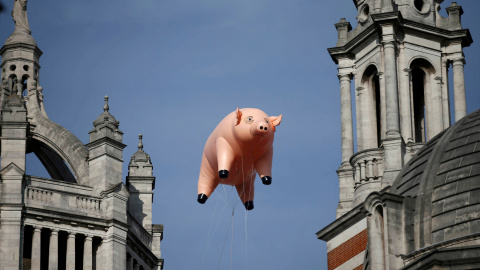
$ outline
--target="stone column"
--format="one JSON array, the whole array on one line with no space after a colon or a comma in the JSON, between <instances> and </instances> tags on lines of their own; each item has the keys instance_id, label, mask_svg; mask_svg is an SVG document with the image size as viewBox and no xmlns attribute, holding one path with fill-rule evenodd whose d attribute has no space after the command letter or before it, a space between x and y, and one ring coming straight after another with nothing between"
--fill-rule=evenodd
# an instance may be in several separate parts
<instances>
[{"instance_id":1,"label":"stone column","mask_svg":"<svg viewBox=\"0 0 480 270\"><path fill-rule=\"evenodd\" d=\"M367 177L368 177L367 179L371 181L372 180L374 180L374 172L373 168L374 164L373 159L369 159L367 162L368 169L368 173Z\"/></svg>"},{"instance_id":2,"label":"stone column","mask_svg":"<svg viewBox=\"0 0 480 270\"><path fill-rule=\"evenodd\" d=\"M399 80L399 89L400 113L401 133L403 138L405 142L411 142L413 137L412 132L411 126L412 126L411 120L410 95L410 76L409 71L411 70L406 67L405 54L405 46L403 42L399 47L399 66L400 74L402 70L407 74L400 75Z\"/></svg>"},{"instance_id":3,"label":"stone column","mask_svg":"<svg viewBox=\"0 0 480 270\"><path fill-rule=\"evenodd\" d=\"M395 45L394 41L384 42L385 68L385 85L386 93L387 131L387 137L396 137L399 133L400 129L399 124L399 107L398 96L396 59L395 50Z\"/></svg>"},{"instance_id":4,"label":"stone column","mask_svg":"<svg viewBox=\"0 0 480 270\"><path fill-rule=\"evenodd\" d=\"M75 265L75 241L76 237L75 233L71 232L70 231L67 240L67 244L66 263L67 269L73 267L74 269Z\"/></svg>"},{"instance_id":5,"label":"stone column","mask_svg":"<svg viewBox=\"0 0 480 270\"><path fill-rule=\"evenodd\" d=\"M432 126L433 130L427 131L429 139L433 138L437 134L444 130L443 108L442 91L442 87L443 83L442 81L442 77L435 77L431 85L432 89L432 113L431 118L433 121ZM433 77L433 75L430 76Z\"/></svg>"},{"instance_id":6,"label":"stone column","mask_svg":"<svg viewBox=\"0 0 480 270\"><path fill-rule=\"evenodd\" d=\"M444 129L448 128L450 125L450 114L449 95L448 74L448 61L444 60L442 62L442 74L443 78L442 91L442 99L443 113L443 117Z\"/></svg>"},{"instance_id":7,"label":"stone column","mask_svg":"<svg viewBox=\"0 0 480 270\"><path fill-rule=\"evenodd\" d=\"M352 118L351 95L351 74L340 74L338 75L340 82L340 88L341 110L341 131L342 159L342 165L349 164L349 160L353 153L354 148L353 143L353 123Z\"/></svg>"},{"instance_id":8,"label":"stone column","mask_svg":"<svg viewBox=\"0 0 480 270\"><path fill-rule=\"evenodd\" d=\"M40 270L41 247L41 228L37 226L34 226L33 236L32 241L31 264L31 269L34 270Z\"/></svg>"},{"instance_id":9,"label":"stone column","mask_svg":"<svg viewBox=\"0 0 480 270\"><path fill-rule=\"evenodd\" d=\"M363 183L367 180L366 177L366 165L364 161L362 161L364 160L360 161L360 179L361 183Z\"/></svg>"},{"instance_id":10,"label":"stone column","mask_svg":"<svg viewBox=\"0 0 480 270\"><path fill-rule=\"evenodd\" d=\"M92 242L93 240L91 235L86 235L86 238L84 244L84 249L83 268L85 270L92 270L93 265L92 264L93 260L92 251Z\"/></svg>"},{"instance_id":11,"label":"stone column","mask_svg":"<svg viewBox=\"0 0 480 270\"><path fill-rule=\"evenodd\" d=\"M57 270L58 268L58 230L56 229L52 229L50 237L49 250L49 260L48 269L51 270Z\"/></svg>"},{"instance_id":12,"label":"stone column","mask_svg":"<svg viewBox=\"0 0 480 270\"><path fill-rule=\"evenodd\" d=\"M453 70L454 92L455 116L455 122L466 116L466 98L465 93L464 70L464 66L465 62L463 58L459 59L453 60Z\"/></svg>"},{"instance_id":13,"label":"stone column","mask_svg":"<svg viewBox=\"0 0 480 270\"><path fill-rule=\"evenodd\" d=\"M130 258L127 263L127 270L133 270L133 258L131 255Z\"/></svg>"}]
</instances>

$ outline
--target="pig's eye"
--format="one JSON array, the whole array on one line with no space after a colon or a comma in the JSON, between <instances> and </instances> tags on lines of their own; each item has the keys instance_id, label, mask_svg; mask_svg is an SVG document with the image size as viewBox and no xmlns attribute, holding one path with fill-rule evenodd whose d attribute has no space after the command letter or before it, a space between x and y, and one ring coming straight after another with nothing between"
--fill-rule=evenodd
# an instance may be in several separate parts
<instances>
[{"instance_id":1,"label":"pig's eye","mask_svg":"<svg viewBox=\"0 0 480 270\"><path fill-rule=\"evenodd\" d=\"M264 120L265 120L268 125L269 121L266 117Z\"/></svg>"},{"instance_id":2,"label":"pig's eye","mask_svg":"<svg viewBox=\"0 0 480 270\"><path fill-rule=\"evenodd\" d=\"M249 116L245 118L245 122L248 124L252 123L254 121L253 116Z\"/></svg>"}]
</instances>

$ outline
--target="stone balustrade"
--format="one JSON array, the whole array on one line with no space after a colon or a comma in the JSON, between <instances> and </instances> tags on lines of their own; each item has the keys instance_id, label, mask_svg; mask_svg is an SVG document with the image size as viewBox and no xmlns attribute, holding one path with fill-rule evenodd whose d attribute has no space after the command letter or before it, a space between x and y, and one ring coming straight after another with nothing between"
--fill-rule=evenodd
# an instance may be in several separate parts
<instances>
[{"instance_id":1,"label":"stone balustrade","mask_svg":"<svg viewBox=\"0 0 480 270\"><path fill-rule=\"evenodd\" d=\"M76 204L77 208L78 208L95 211L100 211L101 207L100 209L101 200L99 199L84 197L77 196L76 199Z\"/></svg>"},{"instance_id":2,"label":"stone balustrade","mask_svg":"<svg viewBox=\"0 0 480 270\"><path fill-rule=\"evenodd\" d=\"M28 186L27 187L25 192L26 200L29 200L39 202L51 203L53 199L53 193L54 192L34 187Z\"/></svg>"},{"instance_id":3,"label":"stone balustrade","mask_svg":"<svg viewBox=\"0 0 480 270\"><path fill-rule=\"evenodd\" d=\"M71 211L79 211L88 215L99 216L103 215L104 211L102 201L102 199L98 197L87 195L88 190L81 186L76 184L68 183L69 184L63 183L57 184L57 182L53 180L40 178L32 178L29 184L25 188L25 202L27 206L37 208L46 208L55 209L68 212ZM74 186L80 186L79 193L72 193Z\"/></svg>"},{"instance_id":4,"label":"stone balustrade","mask_svg":"<svg viewBox=\"0 0 480 270\"><path fill-rule=\"evenodd\" d=\"M383 149L379 148L374 148L361 151L357 153L350 158L350 163L354 170L354 174L355 188L364 183L368 181L381 181L382 176L384 171L383 156Z\"/></svg>"}]
</instances>

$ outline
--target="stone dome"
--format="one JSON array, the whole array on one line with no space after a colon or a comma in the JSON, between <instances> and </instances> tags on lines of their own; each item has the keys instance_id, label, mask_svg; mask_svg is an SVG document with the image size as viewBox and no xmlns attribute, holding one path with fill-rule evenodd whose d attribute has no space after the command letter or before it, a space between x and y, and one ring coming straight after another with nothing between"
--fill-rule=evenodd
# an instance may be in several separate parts
<instances>
[{"instance_id":1,"label":"stone dome","mask_svg":"<svg viewBox=\"0 0 480 270\"><path fill-rule=\"evenodd\" d=\"M143 136L142 134L139 134L139 138L138 151L132 155L131 160L131 164L133 163L142 162L151 164L150 157L147 153L143 151L143 144L142 140Z\"/></svg>"},{"instance_id":2,"label":"stone dome","mask_svg":"<svg viewBox=\"0 0 480 270\"><path fill-rule=\"evenodd\" d=\"M391 187L390 192L398 195L415 198L415 223L414 227L415 233L418 237L415 241L416 249L420 248L480 232L480 109L463 118L454 125L430 140L404 167Z\"/></svg>"},{"instance_id":3,"label":"stone dome","mask_svg":"<svg viewBox=\"0 0 480 270\"><path fill-rule=\"evenodd\" d=\"M34 38L29 34L24 32L18 31L14 31L7 39L4 44L6 47L6 45L17 44L26 44L34 46L37 46L37 44Z\"/></svg>"},{"instance_id":4,"label":"stone dome","mask_svg":"<svg viewBox=\"0 0 480 270\"><path fill-rule=\"evenodd\" d=\"M117 128L118 128L119 124L119 122L113 115L109 113L108 96L105 96L104 101L105 99L105 104L103 108L104 110L104 112L98 116L96 120L93 123L94 127L96 127L103 124L111 124Z\"/></svg>"}]
</instances>

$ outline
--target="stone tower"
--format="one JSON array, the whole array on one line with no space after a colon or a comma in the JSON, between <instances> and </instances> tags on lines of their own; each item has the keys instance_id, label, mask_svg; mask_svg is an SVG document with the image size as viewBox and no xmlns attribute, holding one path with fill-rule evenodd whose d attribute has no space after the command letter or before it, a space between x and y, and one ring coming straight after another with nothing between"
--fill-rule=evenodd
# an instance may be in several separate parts
<instances>
[{"instance_id":1,"label":"stone tower","mask_svg":"<svg viewBox=\"0 0 480 270\"><path fill-rule=\"evenodd\" d=\"M456 122L466 115L466 107L463 68L465 61L462 48L469 46L472 40L468 30L462 29L461 22L462 8L455 3L446 9L450 17L444 18L439 13L441 0L355 0L354 4L358 10L357 26L354 30L343 17L335 26L338 31L338 40L336 46L328 50L332 58L338 66L338 77L340 81L341 112L342 162L338 172L340 183L340 200L337 210L337 218L363 201L370 192L380 190L392 184L404 164L429 140L450 126L450 101L448 85L448 72L453 70L453 95L455 118ZM356 141L353 130L353 116L356 116ZM352 99L354 99L356 111L352 113ZM354 87L354 98L351 93L352 79ZM355 153L354 140L358 145Z\"/></svg>"},{"instance_id":2,"label":"stone tower","mask_svg":"<svg viewBox=\"0 0 480 270\"><path fill-rule=\"evenodd\" d=\"M123 132L119 128L119 121L109 112L108 97L106 97L103 111L93 123L89 141L86 145L66 129L48 118L43 101L43 90L39 83L39 59L42 54L31 34L26 12L26 0L15 0L12 15L16 27L1 49L0 128L0 269L145 269L158 270L163 268L160 249L160 243L163 237L163 225L152 223L152 208L154 180L152 163L140 145L129 166L130 172L125 185L122 177L123 149L127 146L122 143ZM26 157L27 153L35 153L51 177L45 178L26 174Z\"/></svg>"},{"instance_id":3,"label":"stone tower","mask_svg":"<svg viewBox=\"0 0 480 270\"><path fill-rule=\"evenodd\" d=\"M446 10L449 16L445 18L439 14L441 0L353 0L358 12L356 29L343 18L335 26L338 31L338 43L327 51L338 66L338 77L340 82L341 112L342 162L337 172L340 180L340 197L336 220L317 232L317 238L327 242L328 269L382 270L387 269L470 269L480 266L478 242L480 238L478 190L480 186L480 135L480 109L467 116L463 68L465 63L463 49L473 42L468 29L463 29L461 23L462 7L453 2ZM448 89L448 72L453 72L453 89ZM454 125L450 127L451 110L455 113ZM356 138L354 138L353 116L356 120ZM356 112L352 112L352 98Z\"/></svg>"}]
</instances>

